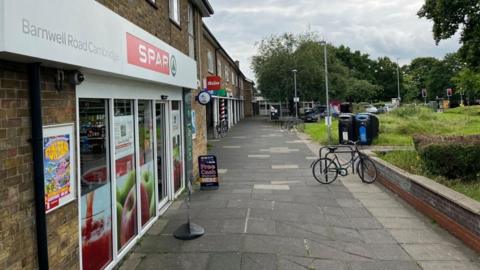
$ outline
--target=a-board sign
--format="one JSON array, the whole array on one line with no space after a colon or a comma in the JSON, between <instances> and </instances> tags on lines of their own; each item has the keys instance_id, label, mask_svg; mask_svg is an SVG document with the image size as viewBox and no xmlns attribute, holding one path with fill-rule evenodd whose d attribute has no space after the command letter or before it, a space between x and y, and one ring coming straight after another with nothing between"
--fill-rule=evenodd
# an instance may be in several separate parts
<instances>
[{"instance_id":1,"label":"a-board sign","mask_svg":"<svg viewBox=\"0 0 480 270\"><path fill-rule=\"evenodd\" d=\"M211 190L219 188L218 173L218 169L216 156L212 155L207 155L198 157L199 171L201 185L201 190Z\"/></svg>"}]
</instances>

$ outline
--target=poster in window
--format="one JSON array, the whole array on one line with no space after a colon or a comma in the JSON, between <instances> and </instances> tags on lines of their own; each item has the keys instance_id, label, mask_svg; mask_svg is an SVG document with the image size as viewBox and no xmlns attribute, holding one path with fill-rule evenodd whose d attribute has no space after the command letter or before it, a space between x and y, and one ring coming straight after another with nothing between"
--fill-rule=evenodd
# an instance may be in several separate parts
<instances>
[{"instance_id":1,"label":"poster in window","mask_svg":"<svg viewBox=\"0 0 480 270\"><path fill-rule=\"evenodd\" d=\"M74 200L75 180L75 166L74 127L72 123L67 125L44 127L43 150L44 176L45 196L45 205L47 213L52 211Z\"/></svg>"},{"instance_id":2,"label":"poster in window","mask_svg":"<svg viewBox=\"0 0 480 270\"><path fill-rule=\"evenodd\" d=\"M192 139L195 139L196 137L196 113L193 109L191 112L191 120L192 126L191 124L192 135Z\"/></svg>"}]
</instances>

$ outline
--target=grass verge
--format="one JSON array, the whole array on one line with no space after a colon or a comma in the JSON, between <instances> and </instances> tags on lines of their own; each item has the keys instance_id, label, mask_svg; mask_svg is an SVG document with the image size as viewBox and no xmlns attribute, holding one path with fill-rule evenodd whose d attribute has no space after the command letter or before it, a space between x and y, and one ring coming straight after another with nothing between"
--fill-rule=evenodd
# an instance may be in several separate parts
<instances>
[{"instance_id":1,"label":"grass verge","mask_svg":"<svg viewBox=\"0 0 480 270\"><path fill-rule=\"evenodd\" d=\"M413 146L412 135L417 134L448 135L472 135L480 133L480 106L463 107L448 110L443 113L437 113L428 107L420 106L405 106L386 114L379 115L380 125L380 136L373 141L373 145L400 146ZM328 142L326 125L322 122L307 124L305 132L309 135L316 141L322 144L326 144ZM338 123L335 119L332 124L332 133L333 143L338 143Z\"/></svg>"}]
</instances>

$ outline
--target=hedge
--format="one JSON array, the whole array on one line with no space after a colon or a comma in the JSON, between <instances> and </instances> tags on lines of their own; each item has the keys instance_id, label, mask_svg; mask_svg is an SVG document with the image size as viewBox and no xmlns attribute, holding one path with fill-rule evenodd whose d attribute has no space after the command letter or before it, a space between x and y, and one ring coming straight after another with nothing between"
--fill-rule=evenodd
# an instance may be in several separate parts
<instances>
[{"instance_id":1,"label":"hedge","mask_svg":"<svg viewBox=\"0 0 480 270\"><path fill-rule=\"evenodd\" d=\"M430 173L444 176L450 179L475 179L480 172L480 135L468 136L444 136L422 135L415 135L413 138L415 146L420 156L424 162L426 168Z\"/></svg>"}]
</instances>

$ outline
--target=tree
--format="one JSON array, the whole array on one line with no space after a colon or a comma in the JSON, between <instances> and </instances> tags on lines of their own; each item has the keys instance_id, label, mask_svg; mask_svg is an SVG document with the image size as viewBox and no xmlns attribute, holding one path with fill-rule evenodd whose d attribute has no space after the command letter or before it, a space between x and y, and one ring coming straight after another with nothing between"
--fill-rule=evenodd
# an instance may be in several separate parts
<instances>
[{"instance_id":1,"label":"tree","mask_svg":"<svg viewBox=\"0 0 480 270\"><path fill-rule=\"evenodd\" d=\"M452 80L457 86L457 88L461 95L466 97L468 104L470 99L475 97L480 96L480 73L477 73L468 68L464 68L453 77Z\"/></svg>"},{"instance_id":2,"label":"tree","mask_svg":"<svg viewBox=\"0 0 480 270\"><path fill-rule=\"evenodd\" d=\"M298 43L296 38L293 34L287 33L280 36L273 36L267 39L261 41L258 45L258 53L252 58L252 67L257 77L258 88L262 93L263 96L272 101L283 101L290 97L294 87L292 77L291 71L295 65L292 55L295 50Z\"/></svg>"},{"instance_id":3,"label":"tree","mask_svg":"<svg viewBox=\"0 0 480 270\"><path fill-rule=\"evenodd\" d=\"M364 101L371 102L378 94L382 92L381 86L371 84L371 83L366 80L360 80L353 77L349 82L347 87L346 96L348 100L355 102L360 102Z\"/></svg>"},{"instance_id":4,"label":"tree","mask_svg":"<svg viewBox=\"0 0 480 270\"><path fill-rule=\"evenodd\" d=\"M383 91L379 93L380 94L376 97L380 100L384 100L385 101L398 96L397 68L397 64L393 62L387 57L382 57L374 64L375 80L378 85L382 87ZM402 84L402 76L400 76L400 80ZM403 91L400 92L403 93Z\"/></svg>"},{"instance_id":5,"label":"tree","mask_svg":"<svg viewBox=\"0 0 480 270\"><path fill-rule=\"evenodd\" d=\"M477 0L427 0L418 13L418 17L434 20L433 31L434 38L437 44L442 40L450 38L460 30L462 47L459 51L460 56L468 63L470 67L476 70L480 70L480 2Z\"/></svg>"}]
</instances>

